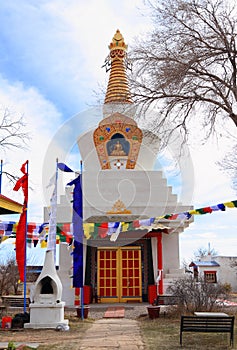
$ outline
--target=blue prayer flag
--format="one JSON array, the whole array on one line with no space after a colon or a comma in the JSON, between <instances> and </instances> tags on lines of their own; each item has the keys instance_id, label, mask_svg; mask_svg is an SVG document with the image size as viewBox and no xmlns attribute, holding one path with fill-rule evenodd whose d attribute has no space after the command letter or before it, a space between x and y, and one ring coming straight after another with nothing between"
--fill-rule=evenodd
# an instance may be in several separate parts
<instances>
[{"instance_id":1,"label":"blue prayer flag","mask_svg":"<svg viewBox=\"0 0 237 350\"><path fill-rule=\"evenodd\" d=\"M66 164L62 163L57 163L58 170L59 168L61 171L68 172L73 172L73 170L69 168Z\"/></svg>"},{"instance_id":2,"label":"blue prayer flag","mask_svg":"<svg viewBox=\"0 0 237 350\"><path fill-rule=\"evenodd\" d=\"M84 237L83 229L83 213L82 194L81 177L80 175L75 179L66 185L70 186L74 185L73 198L73 216L72 220L73 224L74 247L73 254L73 287L79 288L83 288L83 235Z\"/></svg>"}]
</instances>

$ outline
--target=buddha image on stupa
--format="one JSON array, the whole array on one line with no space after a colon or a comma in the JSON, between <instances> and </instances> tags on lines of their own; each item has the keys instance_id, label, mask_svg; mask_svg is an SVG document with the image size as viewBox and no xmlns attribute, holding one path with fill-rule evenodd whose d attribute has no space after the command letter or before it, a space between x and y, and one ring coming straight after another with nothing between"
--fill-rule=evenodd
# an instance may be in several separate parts
<instances>
[{"instance_id":1,"label":"buddha image on stupa","mask_svg":"<svg viewBox=\"0 0 237 350\"><path fill-rule=\"evenodd\" d=\"M109 141L107 145L108 155L113 157L116 156L128 156L130 146L128 141L124 138L122 137L120 138L113 138Z\"/></svg>"}]
</instances>

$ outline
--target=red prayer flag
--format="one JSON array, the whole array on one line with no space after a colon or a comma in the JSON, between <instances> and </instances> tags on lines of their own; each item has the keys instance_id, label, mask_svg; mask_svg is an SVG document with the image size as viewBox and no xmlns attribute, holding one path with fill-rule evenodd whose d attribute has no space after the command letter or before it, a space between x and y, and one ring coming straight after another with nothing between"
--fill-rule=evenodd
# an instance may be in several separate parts
<instances>
[{"instance_id":1,"label":"red prayer flag","mask_svg":"<svg viewBox=\"0 0 237 350\"><path fill-rule=\"evenodd\" d=\"M104 227L99 227L98 230L98 234L100 237L101 238L105 238L106 237L108 232L108 228Z\"/></svg>"},{"instance_id":2,"label":"red prayer flag","mask_svg":"<svg viewBox=\"0 0 237 350\"><path fill-rule=\"evenodd\" d=\"M140 225L139 220L135 220L134 222L133 220L133 227L136 228L140 227Z\"/></svg>"},{"instance_id":3,"label":"red prayer flag","mask_svg":"<svg viewBox=\"0 0 237 350\"><path fill-rule=\"evenodd\" d=\"M203 210L205 213L212 213L212 211L211 207L204 207Z\"/></svg>"},{"instance_id":4,"label":"red prayer flag","mask_svg":"<svg viewBox=\"0 0 237 350\"><path fill-rule=\"evenodd\" d=\"M20 169L23 174L27 174L27 168L26 167L28 163L28 159L22 166L21 169Z\"/></svg>"},{"instance_id":5,"label":"red prayer flag","mask_svg":"<svg viewBox=\"0 0 237 350\"><path fill-rule=\"evenodd\" d=\"M24 282L24 275L26 260L26 256L25 252L26 246L26 241L27 219L27 214L28 192L28 174L26 171L26 165L28 161L22 165L21 170L22 171L24 175L17 181L13 189L13 190L17 191L21 188L22 188L24 195L24 202L22 212L20 216L20 218L16 231L16 259L18 267L19 275L21 281Z\"/></svg>"},{"instance_id":6,"label":"red prayer flag","mask_svg":"<svg viewBox=\"0 0 237 350\"><path fill-rule=\"evenodd\" d=\"M18 267L19 275L21 281L24 282L24 278L25 258L25 244L26 240L25 236L26 226L26 221L27 217L26 212L27 209L24 204L22 215L21 213L19 222L17 227L16 234L16 259Z\"/></svg>"}]
</instances>

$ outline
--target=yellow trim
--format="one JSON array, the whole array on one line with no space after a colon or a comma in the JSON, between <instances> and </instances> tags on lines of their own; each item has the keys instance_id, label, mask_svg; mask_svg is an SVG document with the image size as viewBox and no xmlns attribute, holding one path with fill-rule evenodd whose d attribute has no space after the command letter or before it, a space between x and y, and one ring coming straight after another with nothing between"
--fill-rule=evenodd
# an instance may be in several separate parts
<instances>
[{"instance_id":1,"label":"yellow trim","mask_svg":"<svg viewBox=\"0 0 237 350\"><path fill-rule=\"evenodd\" d=\"M22 205L7 198L0 197L0 207L9 211L12 211L17 213L21 213L22 211L22 207L23 207Z\"/></svg>"}]
</instances>

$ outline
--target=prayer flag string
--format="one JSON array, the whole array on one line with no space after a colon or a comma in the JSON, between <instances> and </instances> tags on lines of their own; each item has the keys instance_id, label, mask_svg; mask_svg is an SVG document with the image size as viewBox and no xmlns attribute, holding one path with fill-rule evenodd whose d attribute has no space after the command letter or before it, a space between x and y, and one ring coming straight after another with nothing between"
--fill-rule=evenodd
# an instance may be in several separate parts
<instances>
[{"instance_id":1,"label":"prayer flag string","mask_svg":"<svg viewBox=\"0 0 237 350\"><path fill-rule=\"evenodd\" d=\"M120 232L134 231L138 229L150 231L155 230L167 230L170 228L164 224L170 220L187 221L194 215L199 215L210 214L217 211L226 211L226 208L237 208L237 200L226 202L210 206L189 210L184 212L167 214L151 218L140 220L136 220L128 222L114 222L92 223L83 223L83 229L85 238L88 239L104 238L110 236L112 241ZM27 243L28 247L35 247L39 244L43 248L47 247L49 227L49 223L38 224L30 221L27 225ZM56 239L56 244L63 242L67 242L68 244L72 244L74 238L73 233L73 227L72 223L63 223L57 224ZM11 221L7 222L3 221L0 224L0 243L9 238L16 238L17 227L19 223Z\"/></svg>"}]
</instances>

